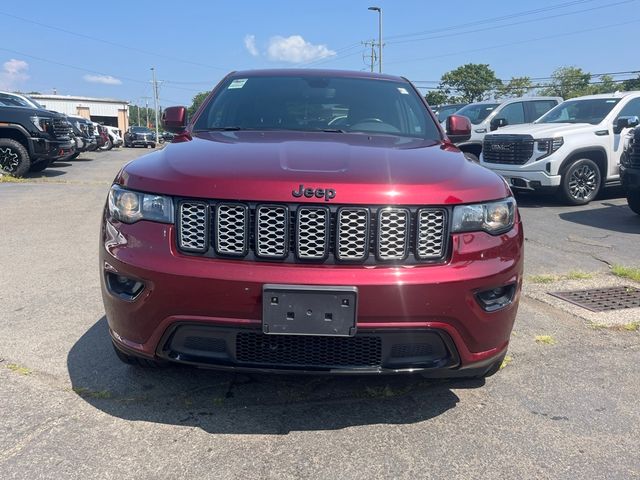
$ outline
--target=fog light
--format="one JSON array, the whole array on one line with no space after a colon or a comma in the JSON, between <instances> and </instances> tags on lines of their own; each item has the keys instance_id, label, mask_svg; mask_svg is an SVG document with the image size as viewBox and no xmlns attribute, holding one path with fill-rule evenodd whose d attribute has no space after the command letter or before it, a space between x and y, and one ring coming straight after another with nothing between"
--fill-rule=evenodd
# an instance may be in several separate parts
<instances>
[{"instance_id":1,"label":"fog light","mask_svg":"<svg viewBox=\"0 0 640 480\"><path fill-rule=\"evenodd\" d=\"M497 287L476 293L476 298L481 307L488 312L493 312L503 308L512 303L515 293L515 284L511 284L505 286Z\"/></svg>"},{"instance_id":2,"label":"fog light","mask_svg":"<svg viewBox=\"0 0 640 480\"><path fill-rule=\"evenodd\" d=\"M144 288L144 284L139 281L120 274L109 272L105 272L106 283L110 293L121 298L122 299L128 301L133 301L141 293Z\"/></svg>"}]
</instances>

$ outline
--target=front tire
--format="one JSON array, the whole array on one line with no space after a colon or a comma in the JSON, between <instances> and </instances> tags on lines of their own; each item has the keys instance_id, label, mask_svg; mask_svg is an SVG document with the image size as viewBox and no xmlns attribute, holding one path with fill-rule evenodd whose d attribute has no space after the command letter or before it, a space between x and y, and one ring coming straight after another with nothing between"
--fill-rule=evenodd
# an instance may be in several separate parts
<instances>
[{"instance_id":1,"label":"front tire","mask_svg":"<svg viewBox=\"0 0 640 480\"><path fill-rule=\"evenodd\" d=\"M639 215L640 215L640 192L635 191L637 192L629 192L627 195L627 200L629 208L635 213Z\"/></svg>"},{"instance_id":2,"label":"front tire","mask_svg":"<svg viewBox=\"0 0 640 480\"><path fill-rule=\"evenodd\" d=\"M31 167L31 162L28 151L26 149L22 144L15 140L7 138L2 138L0 141L0 172L16 177L22 177L28 173Z\"/></svg>"},{"instance_id":3,"label":"front tire","mask_svg":"<svg viewBox=\"0 0 640 480\"><path fill-rule=\"evenodd\" d=\"M589 159L579 159L571 163L563 175L560 188L560 192L564 200L571 205L583 205L587 204L595 198L599 192L602 184L602 179L600 171L596 163Z\"/></svg>"},{"instance_id":4,"label":"front tire","mask_svg":"<svg viewBox=\"0 0 640 480\"><path fill-rule=\"evenodd\" d=\"M112 143L111 139L108 139L106 143L101 147L100 146L100 150L104 151L108 151L112 149L113 147L113 141Z\"/></svg>"},{"instance_id":5,"label":"front tire","mask_svg":"<svg viewBox=\"0 0 640 480\"><path fill-rule=\"evenodd\" d=\"M43 171L51 165L52 161L48 160L43 160L30 166L30 172L41 172Z\"/></svg>"}]
</instances>

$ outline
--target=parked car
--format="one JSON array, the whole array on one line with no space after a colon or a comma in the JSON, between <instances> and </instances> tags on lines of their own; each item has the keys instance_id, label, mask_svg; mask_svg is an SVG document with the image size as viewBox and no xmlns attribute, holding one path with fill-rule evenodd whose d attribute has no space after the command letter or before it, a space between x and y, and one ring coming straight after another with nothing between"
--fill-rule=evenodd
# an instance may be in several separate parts
<instances>
[{"instance_id":1,"label":"parked car","mask_svg":"<svg viewBox=\"0 0 640 480\"><path fill-rule=\"evenodd\" d=\"M76 144L76 152L67 158L70 160L77 158L80 153L87 151L95 151L97 148L97 142L94 135L93 122L79 116L74 116L68 115L67 119L70 123L73 129L74 136L74 140Z\"/></svg>"},{"instance_id":2,"label":"parked car","mask_svg":"<svg viewBox=\"0 0 640 480\"><path fill-rule=\"evenodd\" d=\"M445 122L447 117L455 113L459 110L467 105L466 103L460 103L458 104L449 104L432 107L432 110L440 123Z\"/></svg>"},{"instance_id":3,"label":"parked car","mask_svg":"<svg viewBox=\"0 0 640 480\"><path fill-rule=\"evenodd\" d=\"M625 119L619 119L620 124L626 121L627 127L636 127L626 133L620 167L620 174L622 185L624 189L628 204L632 211L640 216L640 127L638 126L640 122L638 116L632 116Z\"/></svg>"},{"instance_id":4,"label":"parked car","mask_svg":"<svg viewBox=\"0 0 640 480\"><path fill-rule=\"evenodd\" d=\"M593 200L604 186L611 186L620 184L620 159L623 149L623 139L630 127L629 118L640 117L640 91L585 96L568 100L551 110L533 124L502 128L497 134L486 135L481 160L482 165L502 175L513 188L534 191L547 191L558 192L566 203L573 205L585 204Z\"/></svg>"},{"instance_id":5,"label":"parked car","mask_svg":"<svg viewBox=\"0 0 640 480\"><path fill-rule=\"evenodd\" d=\"M121 131L116 127L105 125L104 126L109 137L109 140L111 144L111 148L107 148L107 151L114 147L119 147L123 145L124 141L121 135Z\"/></svg>"},{"instance_id":6,"label":"parked car","mask_svg":"<svg viewBox=\"0 0 640 480\"><path fill-rule=\"evenodd\" d=\"M139 146L155 148L156 144L155 133L147 127L139 126L131 126L124 135L124 147L134 147Z\"/></svg>"},{"instance_id":7,"label":"parked car","mask_svg":"<svg viewBox=\"0 0 640 480\"><path fill-rule=\"evenodd\" d=\"M293 373L410 374L445 377L484 377L497 372L502 363L515 319L523 271L523 231L512 193L501 177L470 161L452 144L471 135L468 118L450 115L445 135L416 88L402 77L369 73L303 69L235 72L224 78L188 125L185 107L169 107L164 114L164 127L177 137L162 150L127 163L115 178L104 212L99 259L104 305L115 352L123 362L144 366L173 362L223 369ZM338 108L348 113L339 129L328 126Z\"/></svg>"},{"instance_id":8,"label":"parked car","mask_svg":"<svg viewBox=\"0 0 640 480\"><path fill-rule=\"evenodd\" d=\"M455 113L468 117L473 126L471 138L467 141L456 144L465 154L468 159L478 162L480 156L485 135L507 125L515 125L533 122L562 101L562 97L521 97L510 99L472 103L460 109Z\"/></svg>"},{"instance_id":9,"label":"parked car","mask_svg":"<svg viewBox=\"0 0 640 480\"><path fill-rule=\"evenodd\" d=\"M0 106L0 173L8 174L17 177L22 177L30 171L38 172L43 170L56 160L74 154L75 146L72 140L72 128L64 115L49 111L22 106Z\"/></svg>"}]
</instances>

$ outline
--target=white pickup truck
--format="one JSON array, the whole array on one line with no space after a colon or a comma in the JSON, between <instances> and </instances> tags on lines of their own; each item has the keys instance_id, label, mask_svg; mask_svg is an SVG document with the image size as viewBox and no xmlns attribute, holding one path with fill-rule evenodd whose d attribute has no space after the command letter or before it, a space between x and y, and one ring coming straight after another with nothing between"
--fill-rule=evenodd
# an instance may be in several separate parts
<instances>
[{"instance_id":1,"label":"white pickup truck","mask_svg":"<svg viewBox=\"0 0 640 480\"><path fill-rule=\"evenodd\" d=\"M502 175L513 189L535 190L557 190L566 202L573 205L585 204L594 199L602 187L620 183L619 167L624 135L637 124L640 116L640 91L585 96L566 101L551 110L532 124L528 124L502 127L499 132L485 136L480 164Z\"/></svg>"}]
</instances>

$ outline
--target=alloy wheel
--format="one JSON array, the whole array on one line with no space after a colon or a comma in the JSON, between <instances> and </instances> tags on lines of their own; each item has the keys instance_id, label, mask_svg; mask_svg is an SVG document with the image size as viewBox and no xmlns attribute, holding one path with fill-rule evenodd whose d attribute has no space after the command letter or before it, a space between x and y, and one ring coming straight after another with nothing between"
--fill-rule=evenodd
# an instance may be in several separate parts
<instances>
[{"instance_id":1,"label":"alloy wheel","mask_svg":"<svg viewBox=\"0 0 640 480\"><path fill-rule=\"evenodd\" d=\"M578 200L585 200L590 198L595 194L598 184L598 172L593 169L590 165L581 165L572 172L569 182L569 191L572 197Z\"/></svg>"},{"instance_id":2,"label":"alloy wheel","mask_svg":"<svg viewBox=\"0 0 640 480\"><path fill-rule=\"evenodd\" d=\"M18 168L19 164L19 158L18 154L9 147L4 148L0 148L0 166L5 172L10 173L15 173Z\"/></svg>"}]
</instances>

